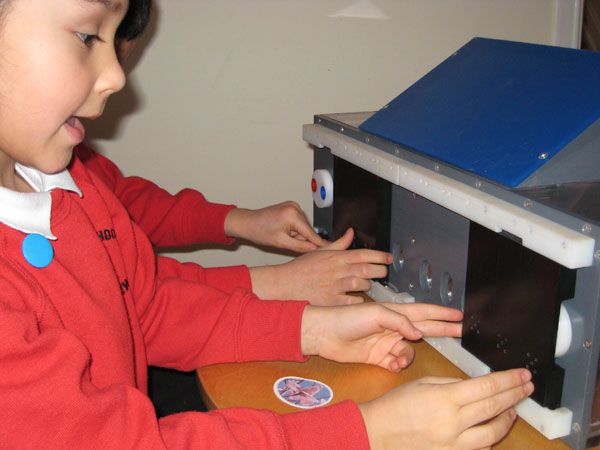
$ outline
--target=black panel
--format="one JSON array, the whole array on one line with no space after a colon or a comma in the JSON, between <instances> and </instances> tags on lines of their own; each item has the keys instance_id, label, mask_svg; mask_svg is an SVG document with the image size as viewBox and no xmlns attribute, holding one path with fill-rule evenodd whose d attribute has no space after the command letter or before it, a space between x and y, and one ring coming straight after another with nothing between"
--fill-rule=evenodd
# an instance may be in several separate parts
<instances>
[{"instance_id":1,"label":"black panel","mask_svg":"<svg viewBox=\"0 0 600 450\"><path fill-rule=\"evenodd\" d=\"M355 230L355 237L352 248L368 248L389 251L390 247L391 197L391 183L335 156L334 161L334 174L333 235L334 240L342 236L350 226Z\"/></svg>"},{"instance_id":2,"label":"black panel","mask_svg":"<svg viewBox=\"0 0 600 450\"><path fill-rule=\"evenodd\" d=\"M535 390L532 398L544 406L554 409L560 405L564 372L554 361L557 327L561 301L574 297L575 271L564 267L522 246L517 242L472 222L470 228L462 346L494 370L501 370L519 367L527 367L532 371Z\"/></svg>"}]
</instances>

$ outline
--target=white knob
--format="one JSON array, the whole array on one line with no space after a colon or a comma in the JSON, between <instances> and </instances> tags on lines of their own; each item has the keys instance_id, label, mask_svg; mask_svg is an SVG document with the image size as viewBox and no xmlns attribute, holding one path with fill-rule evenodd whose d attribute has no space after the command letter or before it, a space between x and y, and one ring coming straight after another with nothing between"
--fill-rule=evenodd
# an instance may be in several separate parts
<instances>
[{"instance_id":1,"label":"white knob","mask_svg":"<svg viewBox=\"0 0 600 450\"><path fill-rule=\"evenodd\" d=\"M566 308L561 303L560 312L558 326L556 343L555 352L555 357L559 357L565 355L568 351L571 345L573 338L573 332L571 320L568 312Z\"/></svg>"},{"instance_id":2,"label":"white knob","mask_svg":"<svg viewBox=\"0 0 600 450\"><path fill-rule=\"evenodd\" d=\"M313 172L311 183L311 188L315 205L319 208L323 208L331 206L333 203L333 181L330 171L323 169L318 169Z\"/></svg>"}]
</instances>

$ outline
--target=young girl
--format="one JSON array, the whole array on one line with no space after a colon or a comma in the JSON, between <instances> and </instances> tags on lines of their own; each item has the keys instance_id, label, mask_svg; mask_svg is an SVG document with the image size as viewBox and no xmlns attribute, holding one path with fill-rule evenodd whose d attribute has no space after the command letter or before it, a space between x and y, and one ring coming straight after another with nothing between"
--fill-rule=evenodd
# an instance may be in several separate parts
<instances>
[{"instance_id":1,"label":"young girl","mask_svg":"<svg viewBox=\"0 0 600 450\"><path fill-rule=\"evenodd\" d=\"M126 14L135 16L135 0L4 0L0 2L0 309L0 447L14 448L237 448L246 446L254 448L483 448L503 437L515 416L510 407L533 390L526 370L501 372L472 380L424 379L407 385L363 406L348 401L329 407L282 416L266 411L243 409L178 414L157 420L146 394L146 364L187 369L220 362L276 359L301 360L312 354L337 360L372 363L396 372L410 363L414 354L404 338L414 340L425 334L460 336L460 312L430 305L385 305L367 304L337 307L315 307L302 302L261 301L246 289L228 290L229 280L216 275L205 284L176 277L157 277L152 246L108 187L71 152L85 135L81 119L99 117L109 96L123 87L125 79L115 54L115 38L127 32Z\"/></svg>"}]
</instances>

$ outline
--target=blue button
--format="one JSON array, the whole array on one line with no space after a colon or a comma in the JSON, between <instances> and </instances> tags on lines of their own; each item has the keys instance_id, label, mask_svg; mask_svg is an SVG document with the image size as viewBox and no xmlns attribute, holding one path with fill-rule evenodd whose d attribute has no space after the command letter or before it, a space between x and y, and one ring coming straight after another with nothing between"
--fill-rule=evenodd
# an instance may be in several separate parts
<instances>
[{"instance_id":1,"label":"blue button","mask_svg":"<svg viewBox=\"0 0 600 450\"><path fill-rule=\"evenodd\" d=\"M322 200L325 200L326 196L326 191L325 187L321 187L320 190L320 195Z\"/></svg>"},{"instance_id":2,"label":"blue button","mask_svg":"<svg viewBox=\"0 0 600 450\"><path fill-rule=\"evenodd\" d=\"M22 252L28 263L37 268L43 268L48 266L52 260L54 255L53 247L47 238L39 234L29 234L24 239L22 243Z\"/></svg>"}]
</instances>

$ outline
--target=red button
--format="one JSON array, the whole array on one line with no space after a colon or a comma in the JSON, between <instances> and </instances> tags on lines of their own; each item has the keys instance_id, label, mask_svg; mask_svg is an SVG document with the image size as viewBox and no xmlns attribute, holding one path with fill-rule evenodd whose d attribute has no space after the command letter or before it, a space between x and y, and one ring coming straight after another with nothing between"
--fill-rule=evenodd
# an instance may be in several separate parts
<instances>
[{"instance_id":1,"label":"red button","mask_svg":"<svg viewBox=\"0 0 600 450\"><path fill-rule=\"evenodd\" d=\"M316 192L317 188L317 183L315 179L313 178L311 182L311 188L312 192Z\"/></svg>"}]
</instances>

